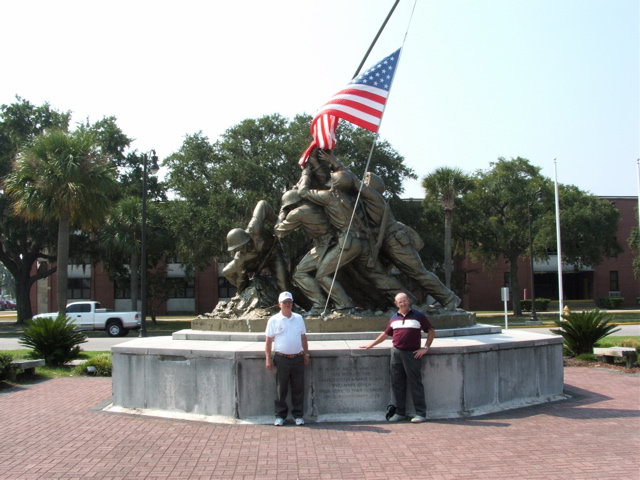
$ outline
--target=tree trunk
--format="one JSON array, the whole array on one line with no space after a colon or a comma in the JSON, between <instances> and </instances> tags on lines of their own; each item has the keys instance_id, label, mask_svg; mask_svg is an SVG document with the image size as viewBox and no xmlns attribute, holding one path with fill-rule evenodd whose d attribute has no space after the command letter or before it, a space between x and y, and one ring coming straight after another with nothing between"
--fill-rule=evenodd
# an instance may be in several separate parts
<instances>
[{"instance_id":1,"label":"tree trunk","mask_svg":"<svg viewBox=\"0 0 640 480\"><path fill-rule=\"evenodd\" d=\"M30 290L33 283L30 281L30 277L27 272L26 276L21 274L19 278L16 278L15 286L17 317L17 323L23 324L33 316L30 300Z\"/></svg>"},{"instance_id":2,"label":"tree trunk","mask_svg":"<svg viewBox=\"0 0 640 480\"><path fill-rule=\"evenodd\" d=\"M57 310L59 315L66 315L66 309L68 290L68 275L69 253L69 247L70 239L69 235L70 229L70 214L67 212L63 212L60 217L59 221L58 236L57 265Z\"/></svg>"},{"instance_id":3,"label":"tree trunk","mask_svg":"<svg viewBox=\"0 0 640 480\"><path fill-rule=\"evenodd\" d=\"M444 211L445 227L444 260L445 286L449 289L451 285L452 265L452 224L451 226L452 218L452 213L449 209Z\"/></svg>"},{"instance_id":4,"label":"tree trunk","mask_svg":"<svg viewBox=\"0 0 640 480\"><path fill-rule=\"evenodd\" d=\"M514 260L509 260L510 266L510 273L511 279L510 279L512 295L512 306L514 315L518 316L522 315L521 307L520 302L520 289L518 277L518 271L517 258Z\"/></svg>"}]
</instances>

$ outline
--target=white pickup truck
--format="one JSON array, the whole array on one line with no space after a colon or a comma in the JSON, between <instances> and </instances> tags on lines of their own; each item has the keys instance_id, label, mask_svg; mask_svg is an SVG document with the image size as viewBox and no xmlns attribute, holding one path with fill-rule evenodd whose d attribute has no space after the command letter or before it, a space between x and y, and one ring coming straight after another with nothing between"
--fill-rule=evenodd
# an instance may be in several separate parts
<instances>
[{"instance_id":1,"label":"white pickup truck","mask_svg":"<svg viewBox=\"0 0 640 480\"><path fill-rule=\"evenodd\" d=\"M138 330L141 326L141 316L140 312L115 312L105 308L101 308L101 304L96 301L82 301L68 304L66 308L66 315L72 319L77 325L79 330L105 330L109 336L115 337L120 336L126 336L130 330ZM58 312L35 315L33 318L57 318Z\"/></svg>"}]
</instances>

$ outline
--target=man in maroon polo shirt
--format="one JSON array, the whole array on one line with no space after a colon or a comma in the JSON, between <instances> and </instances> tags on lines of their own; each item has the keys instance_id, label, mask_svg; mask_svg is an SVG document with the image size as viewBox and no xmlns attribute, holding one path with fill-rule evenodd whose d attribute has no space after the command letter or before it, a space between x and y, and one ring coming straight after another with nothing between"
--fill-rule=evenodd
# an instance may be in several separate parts
<instances>
[{"instance_id":1,"label":"man in maroon polo shirt","mask_svg":"<svg viewBox=\"0 0 640 480\"><path fill-rule=\"evenodd\" d=\"M397 410L388 421L398 421L406 419L406 412L405 408L407 383L409 387L416 413L410 422L419 423L426 421L426 402L421 370L422 364L422 358L428 351L435 337L435 330L424 313L411 308L410 300L405 293L399 293L395 298L395 303L399 310L390 320L385 330L371 344L360 347L368 349L382 342L391 336L393 345L391 352L391 382ZM427 338L424 347L421 347L421 331L427 332Z\"/></svg>"}]
</instances>

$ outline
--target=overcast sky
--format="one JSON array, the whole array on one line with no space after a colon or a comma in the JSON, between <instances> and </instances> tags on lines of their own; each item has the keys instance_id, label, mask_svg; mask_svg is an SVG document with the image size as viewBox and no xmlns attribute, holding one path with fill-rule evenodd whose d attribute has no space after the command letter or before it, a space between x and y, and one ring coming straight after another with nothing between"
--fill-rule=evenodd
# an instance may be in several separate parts
<instances>
[{"instance_id":1,"label":"overcast sky","mask_svg":"<svg viewBox=\"0 0 640 480\"><path fill-rule=\"evenodd\" d=\"M598 195L638 196L638 159L640 155L639 0L417 0L402 0L370 55L366 68L405 44L380 130L381 138L389 141L421 178L441 166L458 167L469 173L486 168L499 157L523 157L542 168L542 174L554 179L554 162L557 158L558 180ZM211 141L240 121L278 112L291 119L296 113L314 113L331 95L348 83L392 5L394 0L258 0L157 2L135 1L38 0L0 3L3 70L0 80L0 104L14 103L16 94L38 106L46 101L60 111L72 110L74 121L95 120L114 115L125 134L136 139L132 147L144 152L155 148L161 159L178 150L186 135L202 131ZM405 197L424 197L419 181L405 183Z\"/></svg>"}]
</instances>

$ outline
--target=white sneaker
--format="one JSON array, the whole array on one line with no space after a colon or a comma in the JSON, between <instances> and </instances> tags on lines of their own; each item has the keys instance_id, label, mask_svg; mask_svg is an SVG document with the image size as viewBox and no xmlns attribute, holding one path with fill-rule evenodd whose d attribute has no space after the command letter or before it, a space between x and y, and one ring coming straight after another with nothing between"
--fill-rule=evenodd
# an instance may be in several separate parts
<instances>
[{"instance_id":1,"label":"white sneaker","mask_svg":"<svg viewBox=\"0 0 640 480\"><path fill-rule=\"evenodd\" d=\"M284 419L279 417L275 419L274 426L280 426L284 425Z\"/></svg>"},{"instance_id":2,"label":"white sneaker","mask_svg":"<svg viewBox=\"0 0 640 480\"><path fill-rule=\"evenodd\" d=\"M411 420L412 423L422 423L426 421L426 417L418 415L415 415Z\"/></svg>"},{"instance_id":3,"label":"white sneaker","mask_svg":"<svg viewBox=\"0 0 640 480\"><path fill-rule=\"evenodd\" d=\"M296 418L295 420L295 424L298 426L300 426L304 425L305 422L304 422L303 418Z\"/></svg>"},{"instance_id":4,"label":"white sneaker","mask_svg":"<svg viewBox=\"0 0 640 480\"><path fill-rule=\"evenodd\" d=\"M406 417L403 415L395 414L391 417L390 417L388 421L391 422L396 422L400 421L405 420Z\"/></svg>"}]
</instances>

